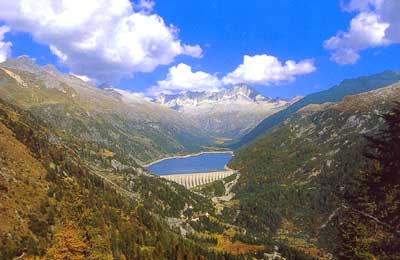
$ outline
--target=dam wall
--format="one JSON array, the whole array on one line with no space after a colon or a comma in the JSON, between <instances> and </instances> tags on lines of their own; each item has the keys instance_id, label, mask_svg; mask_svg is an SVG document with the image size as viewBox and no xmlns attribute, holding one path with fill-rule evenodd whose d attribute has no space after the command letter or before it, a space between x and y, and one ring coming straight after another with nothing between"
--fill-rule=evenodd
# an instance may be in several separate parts
<instances>
[{"instance_id":1,"label":"dam wall","mask_svg":"<svg viewBox=\"0 0 400 260\"><path fill-rule=\"evenodd\" d=\"M220 180L233 174L237 172L233 170L228 170L224 171L220 171L203 173L193 173L183 174L163 175L159 176L168 180L173 181L189 189L190 188L197 186L203 185L209 183L219 180Z\"/></svg>"}]
</instances>

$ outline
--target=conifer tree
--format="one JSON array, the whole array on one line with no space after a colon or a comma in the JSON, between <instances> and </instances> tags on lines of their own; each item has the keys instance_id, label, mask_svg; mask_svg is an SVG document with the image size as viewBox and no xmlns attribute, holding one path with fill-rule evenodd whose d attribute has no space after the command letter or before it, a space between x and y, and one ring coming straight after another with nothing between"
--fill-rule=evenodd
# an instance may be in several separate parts
<instances>
[{"instance_id":1,"label":"conifer tree","mask_svg":"<svg viewBox=\"0 0 400 260\"><path fill-rule=\"evenodd\" d=\"M397 102L391 112L382 116L385 122L385 128L374 136L366 136L368 143L366 147L365 156L372 162L370 167L364 171L359 180L357 191L347 199L343 216L343 221L339 231L339 235L341 239L339 250L340 259L364 260L375 259L389 260L400 259L400 148L400 102Z\"/></svg>"}]
</instances>

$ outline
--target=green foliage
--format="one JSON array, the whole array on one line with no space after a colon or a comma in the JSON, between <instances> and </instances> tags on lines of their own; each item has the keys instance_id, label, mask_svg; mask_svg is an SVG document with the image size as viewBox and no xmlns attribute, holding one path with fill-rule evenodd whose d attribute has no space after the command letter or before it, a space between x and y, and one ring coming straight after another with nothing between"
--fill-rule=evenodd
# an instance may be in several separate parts
<instances>
[{"instance_id":1,"label":"green foliage","mask_svg":"<svg viewBox=\"0 0 400 260\"><path fill-rule=\"evenodd\" d=\"M198 221L192 222L191 221L191 226L196 230L206 232L215 233L219 234L224 232L225 228L219 223L215 221L210 220L210 218L203 216L201 216Z\"/></svg>"},{"instance_id":2,"label":"green foliage","mask_svg":"<svg viewBox=\"0 0 400 260\"><path fill-rule=\"evenodd\" d=\"M318 258L316 257L310 256L310 255L295 249L284 244L282 244L279 246L281 254L287 259L292 260L318 260Z\"/></svg>"},{"instance_id":3,"label":"green foliage","mask_svg":"<svg viewBox=\"0 0 400 260\"><path fill-rule=\"evenodd\" d=\"M49 189L43 194L46 198L37 209L38 214L23 214L19 216L29 223L29 231L25 234L16 232L11 234L0 234L0 259L12 259L22 254L36 255L41 256L47 252L51 255L51 248L57 247L56 231L65 228L67 223L75 223L78 231L84 235L85 250L84 254L87 259L138 259L234 259L234 257L214 253L191 241L183 238L169 229L168 225L151 211L156 207L141 204L130 195L134 194L116 187L108 180L100 176L88 166L87 158L79 155L87 153L84 149L96 147L86 143L73 142L63 143L38 120L30 114L4 103L0 101L0 122L4 124L15 133L15 137L29 149L31 154L47 169L47 177L42 180L48 183ZM147 199L157 198L161 204L161 196L169 196L169 201L163 200L164 204L178 202L178 206L165 211L159 210L160 214L175 213L178 209L180 201L176 196L172 197L173 189L169 185L155 177L140 178L139 184L147 185L148 191L154 194L160 191L159 195L155 196L143 197ZM161 184L157 191L152 185ZM185 194L195 203L195 198ZM204 202L201 207L205 208L209 206Z\"/></svg>"},{"instance_id":4,"label":"green foliage","mask_svg":"<svg viewBox=\"0 0 400 260\"><path fill-rule=\"evenodd\" d=\"M197 187L195 187L194 190L202 193L209 197L223 196L225 193L225 189L224 182L223 180L219 180Z\"/></svg>"},{"instance_id":5,"label":"green foliage","mask_svg":"<svg viewBox=\"0 0 400 260\"><path fill-rule=\"evenodd\" d=\"M366 149L365 156L373 162L372 166L366 168L360 176L357 189L347 196L347 206L342 218L342 223L340 227L340 246L338 252L342 259L354 259L358 260L371 259L400 259L400 213L400 103L397 103L390 113L383 115L386 125L384 129L374 136L366 136L368 143Z\"/></svg>"},{"instance_id":6,"label":"green foliage","mask_svg":"<svg viewBox=\"0 0 400 260\"><path fill-rule=\"evenodd\" d=\"M357 178L365 167L371 167L371 163L362 155L366 141L361 133L375 134L383 123L376 111L390 111L392 101L399 99L399 84L376 91L346 98L342 103L309 106L296 113L282 124L254 143L235 152L235 156L229 166L240 171L241 175L233 191L239 204L234 210L240 213L235 218L235 224L245 227L248 231L246 241L256 240L268 242L274 240L285 242L294 247L305 245L314 245L334 253L338 243L331 243L337 241L339 218L342 211L343 197L358 191ZM390 216L398 216L398 195L392 187L398 187L396 183L399 179L396 175L388 174L391 185L380 190L377 185L371 185L371 190L364 188L365 194L361 198L369 194L381 194L377 200L386 201L379 209L383 220ZM398 156L397 149L392 146L386 146L391 155L383 155L388 163L395 161L393 156ZM367 245L359 245L373 248L373 244L369 246L370 241L366 240ZM370 176L369 181L377 180L376 176ZM226 211L225 215L232 215L232 212ZM394 242L386 242L390 245Z\"/></svg>"},{"instance_id":7,"label":"green foliage","mask_svg":"<svg viewBox=\"0 0 400 260\"><path fill-rule=\"evenodd\" d=\"M305 189L298 185L291 183L290 179L286 179L289 173L295 172L297 169L308 168L304 166L304 162L308 161L317 153L317 149L312 144L299 139L293 141L287 146L281 146L280 142L285 139L290 135L288 130L281 129L275 136L271 136L250 151L239 151L232 162L232 166L236 168L241 168L242 175L237 185L233 191L237 194L236 198L240 200L240 213L236 221L256 233L275 233L280 226L283 217L288 217L295 218L305 212L312 213L313 209L304 206L310 203L307 198L314 196L318 191Z\"/></svg>"}]
</instances>

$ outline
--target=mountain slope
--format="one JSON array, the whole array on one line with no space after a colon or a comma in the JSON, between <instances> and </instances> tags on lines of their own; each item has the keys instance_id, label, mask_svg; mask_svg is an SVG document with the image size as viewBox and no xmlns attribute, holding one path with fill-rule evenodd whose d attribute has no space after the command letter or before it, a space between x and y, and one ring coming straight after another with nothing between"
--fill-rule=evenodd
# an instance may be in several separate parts
<instances>
[{"instance_id":1,"label":"mountain slope","mask_svg":"<svg viewBox=\"0 0 400 260\"><path fill-rule=\"evenodd\" d=\"M269 131L273 127L281 123L301 108L311 104L321 104L327 102L336 102L341 101L343 97L369 91L392 84L400 80L400 72L386 71L381 73L370 76L361 77L353 79L344 80L339 84L327 90L308 95L302 99L283 110L265 119L246 135L237 141L228 145L230 148L235 149L245 145L249 144Z\"/></svg>"},{"instance_id":2,"label":"mountain slope","mask_svg":"<svg viewBox=\"0 0 400 260\"><path fill-rule=\"evenodd\" d=\"M0 255L0 259L9 260L15 257L38 256L46 255L48 259L56 259L53 254L70 253L83 259L237 259L233 256L227 256L207 250L206 245L186 239L168 226L164 219L165 216L179 216L185 206L193 204L193 213L198 212L199 206L209 210L206 200L189 192L180 186L142 172L136 168L125 169L131 177L130 183L141 188L128 190L101 175L100 171L87 162L80 149L89 149L94 147L80 143L64 143L48 129L42 121L27 113L7 104L0 100ZM79 252L70 249L75 245L70 241L81 246ZM59 240L64 236L73 236L68 240ZM99 154L96 160L102 160Z\"/></svg>"},{"instance_id":3,"label":"mountain slope","mask_svg":"<svg viewBox=\"0 0 400 260\"><path fill-rule=\"evenodd\" d=\"M69 131L82 140L101 144L114 153L122 152L141 162L152 160L174 153L182 153L201 150L203 145L208 145L208 139L195 124L175 111L150 102L125 92L107 89L105 90L99 89L71 75L63 74L50 65L42 67L38 66L26 56L0 63L0 95L6 100L24 109L29 110L59 132Z\"/></svg>"},{"instance_id":4,"label":"mountain slope","mask_svg":"<svg viewBox=\"0 0 400 260\"><path fill-rule=\"evenodd\" d=\"M160 95L155 102L177 110L183 114L197 122L210 135L218 138L229 139L237 138L244 135L259 123L264 118L285 108L298 99L296 98L292 100L272 99L263 96L255 90L243 84L234 86L229 89L222 90L218 92L189 92L173 95Z\"/></svg>"},{"instance_id":5,"label":"mountain slope","mask_svg":"<svg viewBox=\"0 0 400 260\"><path fill-rule=\"evenodd\" d=\"M394 85L358 95L345 97L343 102L309 105L295 113L281 125L274 128L267 134L250 145L236 152L229 166L240 170L241 175L234 190L238 204L237 208L227 209L234 217L236 210L240 213L235 218L235 223L249 228L249 240L252 236L268 240L271 236L274 240L285 241L301 250L316 244L331 251L335 249L335 219L340 212L342 197L353 189L353 182L367 162L363 155L365 141L363 134L375 134L383 124L379 115L390 110L395 101L400 100L400 82Z\"/></svg>"},{"instance_id":6,"label":"mountain slope","mask_svg":"<svg viewBox=\"0 0 400 260\"><path fill-rule=\"evenodd\" d=\"M63 90L68 93L76 89L55 81L55 89L30 86L27 79L36 75L9 68L0 68L3 92L7 101L0 100L0 259L12 259L19 256L41 256L46 255L48 259L54 259L53 255L55 251L62 250L63 243L59 237L73 234L72 240L83 247L81 254L86 259L246 259L246 257L225 254L214 241L214 237L204 239L203 232L208 232L214 236L220 235L228 227L215 215L211 200L194 193L177 184L152 175L137 163L137 158L125 152L118 140L112 143L98 141L79 135L80 124L72 124L74 128L69 127L68 120L76 120L81 115L75 115L83 106L81 102L72 103L74 99L66 101ZM54 117L46 118L42 112L42 106L59 103L66 104L57 111L44 110ZM85 120L99 120L98 107L86 108L91 111ZM107 133L115 128L107 124L100 124L99 128ZM117 95L119 91L109 89L104 96ZM230 230L238 232L242 230L229 225ZM248 251L236 251L232 248L230 253L236 254ZM101 101L115 100L94 96ZM192 220L192 216L203 216L197 221ZM240 243L245 250L253 247ZM89 106L96 101L92 101L84 104ZM101 109L108 104L99 104Z\"/></svg>"}]
</instances>

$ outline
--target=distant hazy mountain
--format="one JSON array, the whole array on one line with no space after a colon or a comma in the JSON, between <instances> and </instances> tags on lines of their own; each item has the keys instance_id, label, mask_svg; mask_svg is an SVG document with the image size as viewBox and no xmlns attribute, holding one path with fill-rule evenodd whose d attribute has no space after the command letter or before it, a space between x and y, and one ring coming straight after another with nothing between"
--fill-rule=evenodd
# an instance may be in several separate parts
<instances>
[{"instance_id":1,"label":"distant hazy mountain","mask_svg":"<svg viewBox=\"0 0 400 260\"><path fill-rule=\"evenodd\" d=\"M250 143L256 139L261 137L273 127L281 123L291 115L301 108L311 104L321 104L327 102L334 102L341 101L345 96L357 94L380 88L394 83L400 80L400 73L393 71L386 71L381 73L369 76L366 76L353 79L348 79L343 81L339 84L327 90L311 94L289 106L285 109L269 117L264 120L252 130L244 136L238 141L229 145L230 148L235 149Z\"/></svg>"},{"instance_id":2,"label":"distant hazy mountain","mask_svg":"<svg viewBox=\"0 0 400 260\"><path fill-rule=\"evenodd\" d=\"M72 75L61 73L53 65L37 66L34 61L26 57L20 57L15 59L11 59L0 64L0 96L7 101L33 113L57 130L70 132L83 140L105 145L111 152L122 152L142 162L162 157L168 154L195 151L200 150L202 145L208 144L208 139L193 121L189 120L176 111L148 101L134 94L109 87L102 89L96 87Z\"/></svg>"},{"instance_id":3,"label":"distant hazy mountain","mask_svg":"<svg viewBox=\"0 0 400 260\"><path fill-rule=\"evenodd\" d=\"M264 118L286 107L295 101L299 100L298 96L294 100L272 99L262 95L255 90L243 84L216 92L188 92L172 95L162 95L158 96L155 102L179 111L194 120L206 130L211 136L230 139L239 137L251 130L255 126Z\"/></svg>"}]
</instances>

